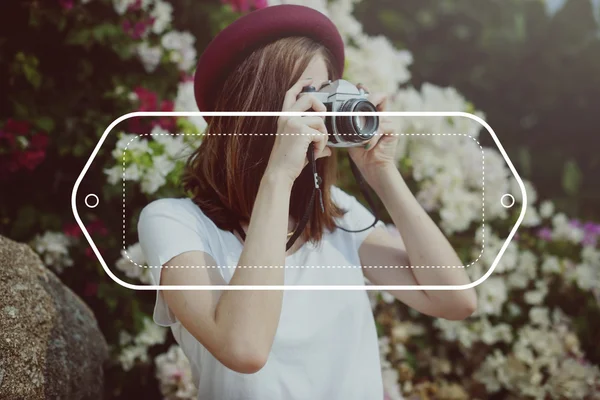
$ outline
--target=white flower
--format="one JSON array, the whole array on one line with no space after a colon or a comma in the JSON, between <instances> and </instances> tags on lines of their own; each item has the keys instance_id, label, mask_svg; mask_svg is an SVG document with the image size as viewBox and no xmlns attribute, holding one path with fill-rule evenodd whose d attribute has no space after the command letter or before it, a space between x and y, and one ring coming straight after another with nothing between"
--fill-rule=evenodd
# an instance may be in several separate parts
<instances>
[{"instance_id":1,"label":"white flower","mask_svg":"<svg viewBox=\"0 0 600 400\"><path fill-rule=\"evenodd\" d=\"M153 159L154 168L159 171L160 171L162 175L166 177L175 167L175 162L171 158L164 154L163 155L155 156Z\"/></svg>"},{"instance_id":2,"label":"white flower","mask_svg":"<svg viewBox=\"0 0 600 400\"><path fill-rule=\"evenodd\" d=\"M117 357L120 364L124 371L128 371L132 369L135 364L138 360L143 362L147 361L148 357L147 352L147 348L140 346L130 346L123 349Z\"/></svg>"},{"instance_id":3,"label":"white flower","mask_svg":"<svg viewBox=\"0 0 600 400\"><path fill-rule=\"evenodd\" d=\"M539 213L542 218L547 219L551 217L553 215L554 211L554 204L550 201L545 201L540 204L539 211Z\"/></svg>"},{"instance_id":4,"label":"white flower","mask_svg":"<svg viewBox=\"0 0 600 400\"><path fill-rule=\"evenodd\" d=\"M113 0L113 6L116 12L120 15L124 15L128 8L133 5L135 4L136 0Z\"/></svg>"},{"instance_id":5,"label":"white flower","mask_svg":"<svg viewBox=\"0 0 600 400\"><path fill-rule=\"evenodd\" d=\"M474 324L474 328L478 331L480 338L482 342L488 345L492 345L499 342L509 343L513 339L512 331L512 327L509 325L504 323L500 323L496 325L492 325L487 318L483 318L478 322Z\"/></svg>"},{"instance_id":6,"label":"white flower","mask_svg":"<svg viewBox=\"0 0 600 400\"><path fill-rule=\"evenodd\" d=\"M32 248L37 252L45 265L53 269L58 273L62 273L65 267L69 267L73 265L73 261L70 256L69 251L69 247L74 244L74 240L61 232L46 231L41 235L37 234L31 243Z\"/></svg>"},{"instance_id":7,"label":"white flower","mask_svg":"<svg viewBox=\"0 0 600 400\"><path fill-rule=\"evenodd\" d=\"M600 380L600 372L597 366L582 363L572 358L569 358L564 360L555 372L551 376L544 386L551 395L553 399L573 399L596 398L597 394L597 386Z\"/></svg>"},{"instance_id":8,"label":"white flower","mask_svg":"<svg viewBox=\"0 0 600 400\"><path fill-rule=\"evenodd\" d=\"M497 376L498 372L504 369L506 362L506 358L499 349L495 349L493 353L488 355L478 370L475 374L475 379L484 384L488 392L495 393L499 391L503 386Z\"/></svg>"},{"instance_id":9,"label":"white flower","mask_svg":"<svg viewBox=\"0 0 600 400\"><path fill-rule=\"evenodd\" d=\"M533 325L537 325L541 327L549 327L551 323L548 308L544 307L533 307L529 312L529 316L530 320Z\"/></svg>"},{"instance_id":10,"label":"white flower","mask_svg":"<svg viewBox=\"0 0 600 400\"><path fill-rule=\"evenodd\" d=\"M469 325L463 321L453 321L442 319L436 319L433 324L437 328L441 330L441 337L446 340L452 342L458 341L463 346L468 349L476 342L480 339L479 338L474 330L470 329Z\"/></svg>"},{"instance_id":11,"label":"white flower","mask_svg":"<svg viewBox=\"0 0 600 400\"><path fill-rule=\"evenodd\" d=\"M513 288L522 289L526 288L529 284L529 282L537 277L537 257L533 252L526 250L520 254L517 267L510 272L508 279L509 287Z\"/></svg>"},{"instance_id":12,"label":"white flower","mask_svg":"<svg viewBox=\"0 0 600 400\"><path fill-rule=\"evenodd\" d=\"M477 287L479 289L478 304L478 313L485 315L499 315L503 306L507 299L507 289L505 281L502 277L496 276L492 276Z\"/></svg>"},{"instance_id":13,"label":"white flower","mask_svg":"<svg viewBox=\"0 0 600 400\"><path fill-rule=\"evenodd\" d=\"M167 2L160 0L156 0L154 7L150 14L154 19L154 23L152 27L152 31L157 34L161 34L171 22L172 18L172 14L173 8L171 4Z\"/></svg>"},{"instance_id":14,"label":"white flower","mask_svg":"<svg viewBox=\"0 0 600 400\"><path fill-rule=\"evenodd\" d=\"M178 85L178 89L177 94L174 105L174 111L198 111L197 104L195 99L194 90L194 85L192 81L183 82ZM192 117L187 117L197 128L199 132L203 132L206 128L207 124L203 117L199 116Z\"/></svg>"},{"instance_id":15,"label":"white flower","mask_svg":"<svg viewBox=\"0 0 600 400\"><path fill-rule=\"evenodd\" d=\"M551 255L546 255L543 262L542 263L541 268L543 273L548 275L553 274L559 273L561 270L561 263L558 257Z\"/></svg>"},{"instance_id":16,"label":"white flower","mask_svg":"<svg viewBox=\"0 0 600 400\"><path fill-rule=\"evenodd\" d=\"M143 193L150 194L154 193L167 182L164 175L159 169L153 168L147 171L146 171L141 180L141 189Z\"/></svg>"},{"instance_id":17,"label":"white flower","mask_svg":"<svg viewBox=\"0 0 600 400\"><path fill-rule=\"evenodd\" d=\"M393 295L386 291L381 291L381 297L383 301L384 302L389 304L395 302L396 298Z\"/></svg>"},{"instance_id":18,"label":"white flower","mask_svg":"<svg viewBox=\"0 0 600 400\"><path fill-rule=\"evenodd\" d=\"M566 215L562 213L557 213L552 219L553 230L552 237L555 240L563 240L571 242L575 244L580 244L585 236L585 232L580 228L569 223L568 219Z\"/></svg>"},{"instance_id":19,"label":"white flower","mask_svg":"<svg viewBox=\"0 0 600 400\"><path fill-rule=\"evenodd\" d=\"M196 389L190 364L188 360L180 347L176 345L172 345L167 352L159 355L155 358L156 372L156 377L160 384L160 390L165 399L170 400L195 400L198 394Z\"/></svg>"},{"instance_id":20,"label":"white flower","mask_svg":"<svg viewBox=\"0 0 600 400\"><path fill-rule=\"evenodd\" d=\"M166 337L167 329L154 324L150 318L144 318L144 325L141 332L131 340L132 336L126 332L120 334L120 339L121 345L126 344L117 357L118 360L125 371L132 369L136 362L148 362L148 349L152 346L164 343Z\"/></svg>"},{"instance_id":21,"label":"white flower","mask_svg":"<svg viewBox=\"0 0 600 400\"><path fill-rule=\"evenodd\" d=\"M597 267L600 268L600 249L597 249L591 246L584 246L582 249L581 253L581 257L582 261L591 265L599 266Z\"/></svg>"},{"instance_id":22,"label":"white flower","mask_svg":"<svg viewBox=\"0 0 600 400\"><path fill-rule=\"evenodd\" d=\"M121 166L120 165L116 165L110 168L104 169L104 172L107 177L107 181L112 185L116 184L123 179L123 170Z\"/></svg>"},{"instance_id":23,"label":"white flower","mask_svg":"<svg viewBox=\"0 0 600 400\"><path fill-rule=\"evenodd\" d=\"M384 390L390 400L402 400L403 398L401 394L399 382L399 374L397 370L392 368L382 368L382 377Z\"/></svg>"},{"instance_id":24,"label":"white flower","mask_svg":"<svg viewBox=\"0 0 600 400\"><path fill-rule=\"evenodd\" d=\"M584 290L589 290L594 288L598 288L600 283L600 271L598 266L594 267L588 264L583 263L576 265L575 270L575 279L578 287Z\"/></svg>"},{"instance_id":25,"label":"white flower","mask_svg":"<svg viewBox=\"0 0 600 400\"><path fill-rule=\"evenodd\" d=\"M171 51L170 56L171 61L177 63L180 70L183 71L188 71L196 64L196 51L194 47L195 38L188 32L171 31L162 36L161 43L164 48Z\"/></svg>"},{"instance_id":26,"label":"white flower","mask_svg":"<svg viewBox=\"0 0 600 400\"><path fill-rule=\"evenodd\" d=\"M407 81L410 77L407 67L412 61L412 55L408 52L395 49L392 43L385 36L378 36L376 37L363 37L358 47L350 46L346 48L346 57L348 61L348 66L345 73L348 79L356 83L368 81L368 85L370 92L395 92L401 83Z\"/></svg>"},{"instance_id":27,"label":"white flower","mask_svg":"<svg viewBox=\"0 0 600 400\"><path fill-rule=\"evenodd\" d=\"M192 149L191 150L189 146L184 140L184 135L173 135L168 132L157 126L152 130L151 135L154 141L160 143L163 147L166 155L171 158L176 159L187 158Z\"/></svg>"},{"instance_id":28,"label":"white flower","mask_svg":"<svg viewBox=\"0 0 600 400\"><path fill-rule=\"evenodd\" d=\"M338 29L345 43L349 43L351 41L360 42L360 38L363 33L362 25L353 15L354 4L357 3L357 0L339 0L329 3L329 15L332 20Z\"/></svg>"},{"instance_id":29,"label":"white flower","mask_svg":"<svg viewBox=\"0 0 600 400\"><path fill-rule=\"evenodd\" d=\"M127 166L124 173L123 178L128 181L139 181L142 174L142 172L137 164L132 164L128 166Z\"/></svg>"},{"instance_id":30,"label":"white flower","mask_svg":"<svg viewBox=\"0 0 600 400\"><path fill-rule=\"evenodd\" d=\"M143 329L134 339L134 343L139 346L140 345L150 347L155 345L164 343L165 339L166 339L167 329L156 324L149 318L144 318L144 325Z\"/></svg>"},{"instance_id":31,"label":"white flower","mask_svg":"<svg viewBox=\"0 0 600 400\"><path fill-rule=\"evenodd\" d=\"M150 151L147 141L142 139L139 135L131 134L121 134L117 143L114 150L112 151L112 155L115 160L122 163L125 151L128 151L135 155L140 155L146 153Z\"/></svg>"},{"instance_id":32,"label":"white flower","mask_svg":"<svg viewBox=\"0 0 600 400\"><path fill-rule=\"evenodd\" d=\"M386 336L382 336L382 337L378 339L379 348L380 356L383 360L389 353L391 348L390 347L390 338Z\"/></svg>"},{"instance_id":33,"label":"white flower","mask_svg":"<svg viewBox=\"0 0 600 400\"><path fill-rule=\"evenodd\" d=\"M133 278L140 280L143 283L151 283L150 272L148 268L145 268L146 262L145 257L142 252L140 244L136 243L125 250L121 250L121 258L117 261L115 265L117 269L125 273L126 277Z\"/></svg>"},{"instance_id":34,"label":"white flower","mask_svg":"<svg viewBox=\"0 0 600 400\"><path fill-rule=\"evenodd\" d=\"M162 48L158 46L149 46L146 42L142 42L137 46L136 51L143 65L146 72L150 73L154 71L160 62L162 54Z\"/></svg>"},{"instance_id":35,"label":"white flower","mask_svg":"<svg viewBox=\"0 0 600 400\"><path fill-rule=\"evenodd\" d=\"M302 5L306 7L312 8L326 15L327 15L327 0L269 0L268 4L271 6L282 4L291 4Z\"/></svg>"},{"instance_id":36,"label":"white flower","mask_svg":"<svg viewBox=\"0 0 600 400\"><path fill-rule=\"evenodd\" d=\"M524 296L526 303L532 305L537 305L541 304L544 300L548 292L548 283L544 281L538 281L535 283L536 289L526 292Z\"/></svg>"}]
</instances>

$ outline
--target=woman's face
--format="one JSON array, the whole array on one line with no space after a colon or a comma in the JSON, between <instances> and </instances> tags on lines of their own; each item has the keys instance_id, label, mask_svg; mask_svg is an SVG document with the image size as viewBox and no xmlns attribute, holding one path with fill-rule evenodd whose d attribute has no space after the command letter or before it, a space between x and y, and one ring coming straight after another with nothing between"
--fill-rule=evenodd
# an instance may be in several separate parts
<instances>
[{"instance_id":1,"label":"woman's face","mask_svg":"<svg viewBox=\"0 0 600 400\"><path fill-rule=\"evenodd\" d=\"M323 83L329 80L329 76L326 63L322 55L317 54L312 59L307 67L303 72L300 78L301 79L313 78L312 86L319 90Z\"/></svg>"}]
</instances>

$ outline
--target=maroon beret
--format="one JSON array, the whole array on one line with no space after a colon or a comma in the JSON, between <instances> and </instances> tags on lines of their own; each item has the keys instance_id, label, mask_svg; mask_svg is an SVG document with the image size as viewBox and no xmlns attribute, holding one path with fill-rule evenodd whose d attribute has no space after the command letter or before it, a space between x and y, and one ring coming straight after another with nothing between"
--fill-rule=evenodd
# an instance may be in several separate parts
<instances>
[{"instance_id":1,"label":"maroon beret","mask_svg":"<svg viewBox=\"0 0 600 400\"><path fill-rule=\"evenodd\" d=\"M250 54L259 47L285 37L296 36L308 37L322 44L330 50L336 61L336 68L341 77L344 67L344 48L343 41L336 27L330 19L320 12L308 7L296 5L278 5L268 7L251 12L233 22L218 34L207 47L201 56L195 73L194 84L195 98L200 111L214 111L216 99L230 73Z\"/></svg>"}]
</instances>

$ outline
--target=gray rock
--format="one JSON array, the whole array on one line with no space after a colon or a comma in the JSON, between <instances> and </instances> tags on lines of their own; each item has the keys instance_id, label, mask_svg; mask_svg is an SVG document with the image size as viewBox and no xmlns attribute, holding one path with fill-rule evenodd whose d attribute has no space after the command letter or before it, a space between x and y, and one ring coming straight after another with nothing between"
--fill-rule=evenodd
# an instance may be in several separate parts
<instances>
[{"instance_id":1,"label":"gray rock","mask_svg":"<svg viewBox=\"0 0 600 400\"><path fill-rule=\"evenodd\" d=\"M0 400L28 399L101 399L103 395L103 365L108 357L108 347L90 308L55 276L42 262L30 247L0 236Z\"/></svg>"}]
</instances>

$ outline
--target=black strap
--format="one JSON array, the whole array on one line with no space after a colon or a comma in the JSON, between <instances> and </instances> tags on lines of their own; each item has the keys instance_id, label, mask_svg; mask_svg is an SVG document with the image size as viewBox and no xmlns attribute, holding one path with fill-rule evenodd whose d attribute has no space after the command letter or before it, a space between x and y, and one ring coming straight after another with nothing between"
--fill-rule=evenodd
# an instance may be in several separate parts
<instances>
[{"instance_id":1,"label":"black strap","mask_svg":"<svg viewBox=\"0 0 600 400\"><path fill-rule=\"evenodd\" d=\"M371 211L375 217L374 222L366 228L358 230L349 230L340 226L336 225L336 227L344 231L353 233L357 233L365 231L375 226L380 219L378 214L376 205L370 193L369 187L352 158L347 154L351 170L356 180L359 185L360 190L368 204Z\"/></svg>"},{"instance_id":2,"label":"black strap","mask_svg":"<svg viewBox=\"0 0 600 400\"><path fill-rule=\"evenodd\" d=\"M300 221L293 234L288 240L286 246L286 251L290 249L304 230L307 224L314 205L316 192L318 192L321 211L324 212L324 207L321 188L322 179L318 174L316 164L316 160L314 154L314 145L312 142L308 148L307 155L313 174L314 180L314 184L310 200ZM380 219L374 202L370 194L368 185L354 162L348 154L348 158L352 172L359 185L361 191L375 217L374 222L366 228L359 230L350 230L336 225L336 227L346 232L357 233L365 231L375 226ZM234 228L238 233L244 242L247 237L238 220L235 221L236 227Z\"/></svg>"}]
</instances>

